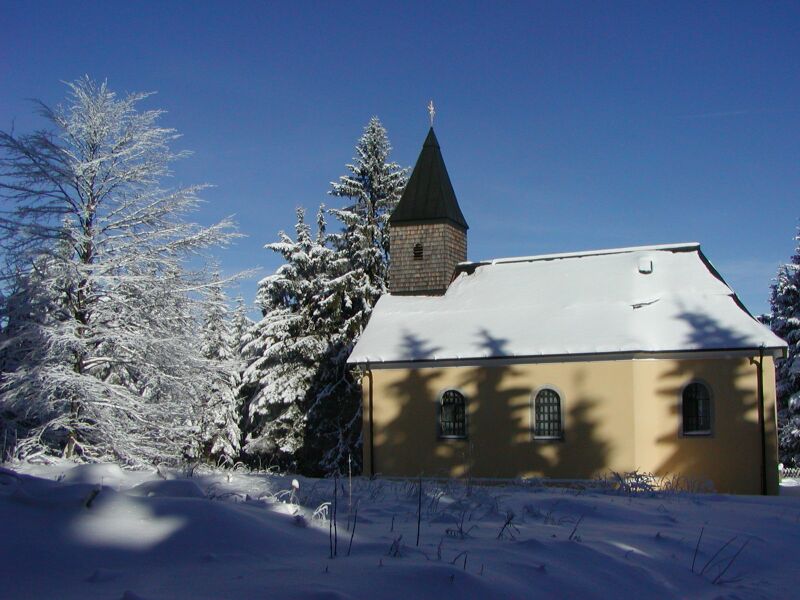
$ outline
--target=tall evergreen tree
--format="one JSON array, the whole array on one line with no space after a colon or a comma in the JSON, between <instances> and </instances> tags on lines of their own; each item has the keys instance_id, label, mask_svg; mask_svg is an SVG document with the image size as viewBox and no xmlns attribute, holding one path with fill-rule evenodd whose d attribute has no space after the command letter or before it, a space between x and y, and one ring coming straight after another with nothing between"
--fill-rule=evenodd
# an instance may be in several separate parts
<instances>
[{"instance_id":1,"label":"tall evergreen tree","mask_svg":"<svg viewBox=\"0 0 800 600\"><path fill-rule=\"evenodd\" d=\"M242 394L245 400L246 437L244 451L254 460L263 460L284 468L300 468L306 463L306 413L317 366L327 349L327 341L314 327L313 315L318 288L328 275L328 263L332 253L325 243L324 225L321 220L317 236L313 237L303 209L298 209L294 240L282 231L279 240L264 247L280 254L286 262L275 273L259 282L256 303L262 311L263 318L250 328L242 353L249 364L243 373Z\"/></svg>"},{"instance_id":2,"label":"tall evergreen tree","mask_svg":"<svg viewBox=\"0 0 800 600\"><path fill-rule=\"evenodd\" d=\"M340 177L338 182L332 182L329 194L350 201L344 208L329 211L342 223L342 232L331 237L335 246L349 261L349 271L358 274L357 288L367 309L365 314L357 306L352 312L360 315L361 320L352 331L358 334L378 297L387 290L388 279L389 239L388 219L399 201L407 181L407 169L402 169L397 163L388 161L391 149L386 130L377 117L372 117L356 145L356 155L351 164L347 164L348 174Z\"/></svg>"},{"instance_id":3,"label":"tall evergreen tree","mask_svg":"<svg viewBox=\"0 0 800 600\"><path fill-rule=\"evenodd\" d=\"M6 330L3 346L10 351L0 393L0 412L35 416L36 424L27 439L49 450L91 459L112 458L131 463L178 459L196 443L197 404L212 366L196 345L198 300L188 293L205 285L204 275L186 271L181 262L189 254L229 241L230 221L203 228L184 219L198 206L200 186L166 190L159 185L174 160L184 156L169 149L177 133L158 125L161 110L138 111L137 105L149 94L132 94L120 99L105 86L86 78L70 83L67 106L39 107L52 129L23 136L0 131L0 196L12 208L0 213L0 244L10 263L1 280L6 290L27 286L44 272L36 294L27 293L4 305L0 321L16 322Z\"/></svg>"},{"instance_id":4,"label":"tall evergreen tree","mask_svg":"<svg viewBox=\"0 0 800 600\"><path fill-rule=\"evenodd\" d=\"M201 438L201 452L206 459L219 464L233 464L237 459L240 451L241 435L239 424L239 406L238 389L241 382L239 366L238 348L234 347L233 338L227 316L228 311L227 299L220 282L219 273L215 272L209 285L205 316L203 321L201 350L204 357L223 370L210 369L208 387L202 403Z\"/></svg>"},{"instance_id":5,"label":"tall evergreen tree","mask_svg":"<svg viewBox=\"0 0 800 600\"><path fill-rule=\"evenodd\" d=\"M250 341L245 347L250 363L245 373L245 395L250 396L247 451L268 456L287 466L296 466L308 474L344 472L350 461L359 467L361 426L360 395L357 379L345 363L379 296L387 290L389 241L388 219L406 184L406 171L388 160L391 148L385 130L377 118L371 119L357 143L355 161L347 166L349 173L331 184L331 195L349 200L345 207L328 211L341 223L341 231L331 235L325 232L324 205L318 214L318 234L314 239L299 210L295 241L281 233L281 241L266 247L281 253L287 263L260 283L258 302L265 317L249 331Z\"/></svg>"},{"instance_id":6,"label":"tall evergreen tree","mask_svg":"<svg viewBox=\"0 0 800 600\"><path fill-rule=\"evenodd\" d=\"M248 340L248 330L252 327L254 323L247 315L247 308L242 297L238 295L235 300L236 305L231 320L231 350L238 359L242 359L242 348Z\"/></svg>"},{"instance_id":7,"label":"tall evergreen tree","mask_svg":"<svg viewBox=\"0 0 800 600\"><path fill-rule=\"evenodd\" d=\"M770 324L771 330L788 343L788 354L786 359L778 362L776 372L779 415L779 437L781 458L785 463L800 465L800 233L794 238L798 245L790 262L781 266L777 274L776 282L772 287Z\"/></svg>"},{"instance_id":8,"label":"tall evergreen tree","mask_svg":"<svg viewBox=\"0 0 800 600\"><path fill-rule=\"evenodd\" d=\"M326 360L320 364L317 390L309 412L310 427L315 430L319 446L320 466L327 472L344 472L351 462L360 467L361 451L361 394L357 377L347 366L346 361L355 343L366 325L375 302L388 289L389 251L389 217L399 201L407 181L407 170L389 160L391 149L386 130L377 117L371 117L356 145L353 163L345 165L349 173L331 183L330 195L348 200L346 207L329 211L342 225L341 231L330 237L337 254L337 273L324 295L336 309L328 312L329 327L332 332Z\"/></svg>"}]
</instances>

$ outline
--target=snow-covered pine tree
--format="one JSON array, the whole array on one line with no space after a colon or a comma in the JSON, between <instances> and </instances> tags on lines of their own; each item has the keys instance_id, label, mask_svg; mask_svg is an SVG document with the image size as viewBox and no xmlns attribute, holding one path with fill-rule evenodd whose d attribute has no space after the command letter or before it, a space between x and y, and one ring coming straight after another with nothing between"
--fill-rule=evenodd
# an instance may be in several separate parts
<instances>
[{"instance_id":1,"label":"snow-covered pine tree","mask_svg":"<svg viewBox=\"0 0 800 600\"><path fill-rule=\"evenodd\" d=\"M345 472L351 461L359 469L361 456L361 397L357 378L347 367L346 360L369 318L373 306L388 287L389 234L388 219L401 196L407 181L407 170L389 160L391 148L386 131L377 117L371 117L356 145L356 154L352 163L347 165L348 174L331 183L330 195L350 200L344 208L329 211L343 224L341 231L330 236L336 255L335 268L325 289L321 290L319 305L328 309L321 320L326 323L330 341L325 361L321 362L316 379L316 390L308 413L309 429L313 431L320 468L326 472Z\"/></svg>"},{"instance_id":2,"label":"snow-covered pine tree","mask_svg":"<svg viewBox=\"0 0 800 600\"><path fill-rule=\"evenodd\" d=\"M785 464L800 465L800 232L794 238L798 244L790 262L781 266L778 271L775 283L772 287L770 302L771 307L770 326L773 332L788 343L788 357L777 364L776 377L779 414L779 442L781 459Z\"/></svg>"},{"instance_id":3,"label":"snow-covered pine tree","mask_svg":"<svg viewBox=\"0 0 800 600\"><path fill-rule=\"evenodd\" d=\"M293 469L301 467L305 462L307 426L306 418L309 396L314 387L314 379L319 362L327 352L328 342L315 327L313 317L318 291L328 277L332 252L325 244L324 222L321 221L317 236L313 237L303 209L298 209L294 240L282 231L279 235L280 241L264 246L282 255L286 262L275 273L259 282L256 304L262 311L263 318L249 329L242 353L249 364L243 373L242 394L244 399L246 435L244 449L251 461Z\"/></svg>"},{"instance_id":4,"label":"snow-covered pine tree","mask_svg":"<svg viewBox=\"0 0 800 600\"><path fill-rule=\"evenodd\" d=\"M249 341L248 332L254 324L247 314L247 308L242 297L238 295L235 299L236 305L230 322L231 336L231 350L237 359L241 359L242 349L245 343Z\"/></svg>"},{"instance_id":5,"label":"snow-covered pine tree","mask_svg":"<svg viewBox=\"0 0 800 600\"><path fill-rule=\"evenodd\" d=\"M377 299L387 288L388 264L388 219L406 184L406 171L388 160L390 148L386 132L377 118L372 118L358 142L354 162L347 166L349 173L333 184L330 194L351 200L345 208L328 211L342 223L342 231L333 235L325 234L324 205L318 213L318 233L315 239L299 210L296 241L282 233L280 242L266 247L281 253L287 263L261 282L257 301L265 317L249 331L245 351L250 363L245 371L243 391L249 405L246 452L262 456L285 467L297 467L307 474L345 472L351 459L356 470L360 467L360 393L357 381L345 362Z\"/></svg>"},{"instance_id":6,"label":"snow-covered pine tree","mask_svg":"<svg viewBox=\"0 0 800 600\"><path fill-rule=\"evenodd\" d=\"M238 391L241 381L238 351L234 344L227 316L228 311L227 298L221 284L219 273L214 271L208 290L202 329L202 344L201 349L203 356L211 362L207 391L202 402L202 413L200 439L202 456L213 463L231 465L235 463L239 455L241 443L241 431L239 425L239 404Z\"/></svg>"},{"instance_id":7,"label":"snow-covered pine tree","mask_svg":"<svg viewBox=\"0 0 800 600\"><path fill-rule=\"evenodd\" d=\"M68 84L68 104L51 108L40 103L40 111L53 130L23 135L0 131L0 195L10 208L0 214L0 244L9 262L1 280L6 291L36 275L36 264L47 260L47 274L37 288L45 296L29 306L4 303L8 315L14 314L15 326L9 327L4 344L12 353L4 363L12 366L3 376L0 411L36 417L36 426L28 434L28 440L49 450L91 459L112 458L132 463L179 459L196 442L197 404L208 376L209 364L194 341L198 299L187 293L206 285L202 276L184 271L182 260L189 254L228 242L232 235L229 220L204 228L187 221L185 216L197 208L201 186L166 190L159 187L172 161L184 156L169 149L177 133L157 125L161 110L138 111L137 104L150 94L136 93L122 98L87 77ZM42 313L43 305L56 306L56 319ZM34 295L19 300L33 302Z\"/></svg>"},{"instance_id":8,"label":"snow-covered pine tree","mask_svg":"<svg viewBox=\"0 0 800 600\"><path fill-rule=\"evenodd\" d=\"M357 293L362 296L367 307L366 315L356 309L351 312L359 315L359 323L348 324L349 332L357 337L369 316L369 311L379 296L387 290L388 275L389 243L388 219L398 202L406 185L408 170L389 160L391 148L386 131L377 117L371 117L356 145L356 154L352 164L345 165L349 174L340 177L338 182L331 182L330 194L336 197L349 199L349 203L346 207L329 211L342 223L342 232L332 236L333 245L345 255L350 265L349 271L358 273L359 279Z\"/></svg>"}]
</instances>

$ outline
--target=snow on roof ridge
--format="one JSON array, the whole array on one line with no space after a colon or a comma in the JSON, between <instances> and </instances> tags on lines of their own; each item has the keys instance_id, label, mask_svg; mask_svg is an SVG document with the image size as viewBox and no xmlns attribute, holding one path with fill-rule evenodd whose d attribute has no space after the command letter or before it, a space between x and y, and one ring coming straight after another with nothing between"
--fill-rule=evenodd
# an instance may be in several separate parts
<instances>
[{"instance_id":1,"label":"snow on roof ridge","mask_svg":"<svg viewBox=\"0 0 800 600\"><path fill-rule=\"evenodd\" d=\"M635 252L638 251L663 251L694 250L700 248L700 243L695 242L679 243L606 249L536 255L528 256L499 258L480 261L466 261L459 263L459 266L475 266L516 263L521 262L531 262L543 260L550 260L566 258L573 258Z\"/></svg>"}]
</instances>

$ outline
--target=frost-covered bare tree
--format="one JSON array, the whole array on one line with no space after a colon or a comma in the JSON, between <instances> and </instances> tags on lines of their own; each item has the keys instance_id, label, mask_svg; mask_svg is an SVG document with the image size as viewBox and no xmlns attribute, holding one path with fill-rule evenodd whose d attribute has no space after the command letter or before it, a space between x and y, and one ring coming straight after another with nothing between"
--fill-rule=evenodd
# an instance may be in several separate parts
<instances>
[{"instance_id":1,"label":"frost-covered bare tree","mask_svg":"<svg viewBox=\"0 0 800 600\"><path fill-rule=\"evenodd\" d=\"M66 104L53 107L37 104L49 128L28 135L0 131L0 242L7 264L3 274L2 348L4 369L0 400L2 412L26 438L27 450L38 447L91 459L112 457L130 463L178 459L196 449L198 424L197 404L206 389L209 371L224 370L218 362L204 357L197 342L198 321L207 275L186 269L186 258L228 242L234 234L229 220L205 228L189 221L187 216L198 207L201 185L167 190L160 184L170 173L170 164L186 154L169 149L178 133L158 125L162 110L139 110L137 105L151 94L138 92L120 98L106 86L87 77L68 84Z\"/></svg>"}]
</instances>

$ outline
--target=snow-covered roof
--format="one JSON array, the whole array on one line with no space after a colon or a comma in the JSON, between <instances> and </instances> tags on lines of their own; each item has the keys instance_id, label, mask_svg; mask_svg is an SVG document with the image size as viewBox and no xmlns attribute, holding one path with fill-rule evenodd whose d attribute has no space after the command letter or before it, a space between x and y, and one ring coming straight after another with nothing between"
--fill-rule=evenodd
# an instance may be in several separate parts
<instances>
[{"instance_id":1,"label":"snow-covered roof","mask_svg":"<svg viewBox=\"0 0 800 600\"><path fill-rule=\"evenodd\" d=\"M748 313L734 293L702 253L697 242L502 259L460 264L456 276L444 296L382 296L376 305L369 322L349 358L349 363L387 363L416 361L538 357L603 354L755 349L761 347L780 352L787 345Z\"/></svg>"}]
</instances>

